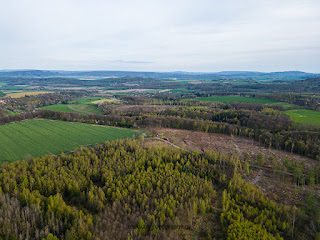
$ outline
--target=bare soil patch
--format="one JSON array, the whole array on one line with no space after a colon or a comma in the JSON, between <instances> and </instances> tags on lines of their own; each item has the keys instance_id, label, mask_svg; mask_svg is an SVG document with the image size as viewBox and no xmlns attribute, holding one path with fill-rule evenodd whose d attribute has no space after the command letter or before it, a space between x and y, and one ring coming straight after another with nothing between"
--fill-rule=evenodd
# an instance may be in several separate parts
<instances>
[{"instance_id":1,"label":"bare soil patch","mask_svg":"<svg viewBox=\"0 0 320 240\"><path fill-rule=\"evenodd\" d=\"M267 158L271 157L278 162L282 161L287 157L292 160L296 161L303 162L308 169L319 165L318 161L295 154L291 154L282 150L269 149L261 145L257 142L249 139L237 137L232 137L228 135L220 134L199 132L175 129L157 128L148 129L148 130L159 136L167 138L171 142L187 150L204 151L208 151L210 150L230 155L235 154L239 156L243 159L243 155L247 154L249 162L255 165L258 153L263 153L266 165L270 164L270 160ZM310 193L310 186L297 186L292 176L282 174L276 172L272 169L263 169L251 168L249 174L244 177L246 181L250 182L257 187L268 197L280 203L292 205L299 205L304 204L303 199ZM314 193L320 197L320 190L319 185L313 188ZM149 144L161 145L166 143L159 143L158 141L154 143Z\"/></svg>"},{"instance_id":2,"label":"bare soil patch","mask_svg":"<svg viewBox=\"0 0 320 240\"><path fill-rule=\"evenodd\" d=\"M311 167L315 166L319 166L319 163L315 160L295 154L293 154L281 150L271 149L259 144L258 142L245 138L236 137L232 137L228 135L222 134L200 132L176 129L160 128L153 128L149 130L152 131L156 134L165 136L173 143L179 146L190 150L203 151L207 151L211 150L225 154L231 154L235 153L241 156L247 153L250 160L256 160L258 153L262 153L265 157L265 164L269 163L268 157L272 157L277 161L281 161L287 157L295 161L304 162L307 166Z\"/></svg>"}]
</instances>

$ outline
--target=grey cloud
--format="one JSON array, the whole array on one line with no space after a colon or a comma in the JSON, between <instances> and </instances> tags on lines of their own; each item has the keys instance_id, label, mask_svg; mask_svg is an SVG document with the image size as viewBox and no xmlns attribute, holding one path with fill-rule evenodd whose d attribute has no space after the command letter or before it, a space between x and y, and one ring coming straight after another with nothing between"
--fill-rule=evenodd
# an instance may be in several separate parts
<instances>
[{"instance_id":1,"label":"grey cloud","mask_svg":"<svg viewBox=\"0 0 320 240\"><path fill-rule=\"evenodd\" d=\"M58 0L54 1L42 0L0 0L1 5L0 12L0 68L30 68L80 70L92 69L169 71L174 70L197 71L246 70L268 71L297 70L320 72L320 31L320 2L316 0L285 0L281 1L271 0L245 0L241 1L195 0L158 1L148 0L112 0L108 1L98 0L89 1L81 0Z\"/></svg>"}]
</instances>

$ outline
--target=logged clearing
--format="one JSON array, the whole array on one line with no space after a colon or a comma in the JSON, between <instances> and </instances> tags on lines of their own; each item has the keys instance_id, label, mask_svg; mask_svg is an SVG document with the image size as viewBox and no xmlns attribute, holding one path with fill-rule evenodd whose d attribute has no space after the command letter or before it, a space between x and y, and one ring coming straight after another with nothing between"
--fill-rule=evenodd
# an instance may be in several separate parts
<instances>
[{"instance_id":1,"label":"logged clearing","mask_svg":"<svg viewBox=\"0 0 320 240\"><path fill-rule=\"evenodd\" d=\"M51 93L53 92L43 91L38 91L36 92L24 92L10 93L6 95L6 97L17 98L23 97L27 95L29 96L33 95L37 95Z\"/></svg>"},{"instance_id":2,"label":"logged clearing","mask_svg":"<svg viewBox=\"0 0 320 240\"><path fill-rule=\"evenodd\" d=\"M311 166L317 166L318 162L314 160L295 154L279 150L269 149L263 146L258 144L259 143L246 138L234 137L225 134L209 133L192 131L176 129L160 128L155 128L151 129L148 129L156 135L167 137L171 143L175 144L180 147L190 150L200 151L213 151L218 152L229 155L234 153L242 157L246 153L248 153L249 160L255 160L258 153L262 153L266 158L266 164L268 164L267 158L272 157L277 161L281 161L287 157L294 160L305 163Z\"/></svg>"},{"instance_id":3,"label":"logged clearing","mask_svg":"<svg viewBox=\"0 0 320 240\"><path fill-rule=\"evenodd\" d=\"M66 152L71 151L75 148L81 146L91 145L109 140L114 140L120 138L129 138L142 132L131 129L111 127L69 122L46 120L29 120L23 122L8 124L0 126L0 137L1 141L0 150L0 163L4 161L13 161L22 160L27 156L38 157L47 154L59 154L62 152Z\"/></svg>"},{"instance_id":4,"label":"logged clearing","mask_svg":"<svg viewBox=\"0 0 320 240\"><path fill-rule=\"evenodd\" d=\"M264 157L265 165L270 164L270 156L277 162L283 161L287 157L292 160L304 163L309 169L320 165L316 160L311 159L295 154L291 154L287 152L279 150L271 149L259 145L256 141L252 141L249 139L237 137L232 137L228 135L212 133L197 132L177 129L154 128L148 130L156 135L167 138L172 143L184 149L199 151L199 152L212 150L213 151L228 155L235 154L243 158L244 154L248 152L248 160L255 165L258 153L262 153ZM297 186L294 182L292 176L277 174L271 169L267 169L251 168L250 174L246 176L246 180L258 187L260 187L262 192L272 199L279 202L291 205L297 204L304 199L304 195L308 193L308 187L302 186ZM145 147L151 147L163 145L170 147L174 146L163 140L149 140L145 139ZM314 189L315 194L320 197L320 189L318 187Z\"/></svg>"}]
</instances>

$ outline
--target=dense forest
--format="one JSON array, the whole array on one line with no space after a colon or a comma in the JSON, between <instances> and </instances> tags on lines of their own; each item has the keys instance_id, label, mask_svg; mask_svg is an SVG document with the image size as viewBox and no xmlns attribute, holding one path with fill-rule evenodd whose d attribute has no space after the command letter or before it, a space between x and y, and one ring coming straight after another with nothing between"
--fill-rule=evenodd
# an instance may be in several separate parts
<instances>
[{"instance_id":1,"label":"dense forest","mask_svg":"<svg viewBox=\"0 0 320 240\"><path fill-rule=\"evenodd\" d=\"M280 205L268 199L253 186L243 181L238 173L244 172L246 168L236 156L226 156L213 152L200 153L161 147L143 147L144 141L121 140L114 142L106 142L93 148L82 148L69 155L51 156L8 164L3 164L0 168L0 238L5 239L99 239L182 239L194 231L198 238L219 239L297 239L301 236L316 234L309 231L310 222L303 212L293 207Z\"/></svg>"}]
</instances>

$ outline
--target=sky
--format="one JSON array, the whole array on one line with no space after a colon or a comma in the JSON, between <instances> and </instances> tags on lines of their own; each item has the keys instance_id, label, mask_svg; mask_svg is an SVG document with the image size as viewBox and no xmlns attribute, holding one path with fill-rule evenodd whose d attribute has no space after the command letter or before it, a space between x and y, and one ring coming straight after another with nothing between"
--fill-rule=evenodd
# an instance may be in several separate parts
<instances>
[{"instance_id":1,"label":"sky","mask_svg":"<svg viewBox=\"0 0 320 240\"><path fill-rule=\"evenodd\" d=\"M320 0L314 0L192 0L53 0L0 0L0 69L35 69L58 70L112 70L135 71L179 71L202 72L233 71L290 71L295 70L320 73Z\"/></svg>"}]
</instances>

